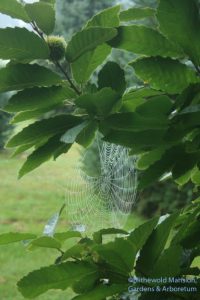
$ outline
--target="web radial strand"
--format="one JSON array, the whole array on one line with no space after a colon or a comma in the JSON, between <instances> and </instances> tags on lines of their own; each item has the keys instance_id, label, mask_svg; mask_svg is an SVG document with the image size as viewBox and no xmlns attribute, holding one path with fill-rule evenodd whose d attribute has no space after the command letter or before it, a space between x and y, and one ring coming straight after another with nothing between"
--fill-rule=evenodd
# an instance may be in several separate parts
<instances>
[{"instance_id":1,"label":"web radial strand","mask_svg":"<svg viewBox=\"0 0 200 300\"><path fill-rule=\"evenodd\" d=\"M128 149L117 145L101 141L98 136L96 143L97 143L96 151L98 152L95 159L99 160L98 165L99 171L94 175L89 174L85 169L84 165L88 149L76 164L73 178L68 178L66 189L66 204L67 218L70 226L77 229L77 226L82 227L87 231L96 230L107 227L123 227L126 222L128 215L131 211L136 199L137 173L135 168L136 158L134 157L130 157Z\"/></svg>"}]
</instances>

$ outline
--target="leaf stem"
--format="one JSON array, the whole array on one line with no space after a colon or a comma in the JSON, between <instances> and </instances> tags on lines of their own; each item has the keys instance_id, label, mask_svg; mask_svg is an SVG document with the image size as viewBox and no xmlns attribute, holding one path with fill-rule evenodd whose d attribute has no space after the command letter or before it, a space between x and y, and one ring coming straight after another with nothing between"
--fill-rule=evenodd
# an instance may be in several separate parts
<instances>
[{"instance_id":1,"label":"leaf stem","mask_svg":"<svg viewBox=\"0 0 200 300\"><path fill-rule=\"evenodd\" d=\"M57 61L54 61L54 63L60 70L65 76L70 84L70 85L78 95L81 95L81 93L78 89L74 84L70 78L68 74L64 69L61 64Z\"/></svg>"},{"instance_id":2,"label":"leaf stem","mask_svg":"<svg viewBox=\"0 0 200 300\"><path fill-rule=\"evenodd\" d=\"M53 62L58 69L59 67L59 69L64 75L68 81L70 85L78 95L81 95L81 93L78 89L74 84L67 72L68 71L65 71L61 64L57 61L53 61ZM42 39L46 42L45 38L44 37L44 33L41 31L40 30L34 21L31 22L31 23L33 30L35 30Z\"/></svg>"}]
</instances>

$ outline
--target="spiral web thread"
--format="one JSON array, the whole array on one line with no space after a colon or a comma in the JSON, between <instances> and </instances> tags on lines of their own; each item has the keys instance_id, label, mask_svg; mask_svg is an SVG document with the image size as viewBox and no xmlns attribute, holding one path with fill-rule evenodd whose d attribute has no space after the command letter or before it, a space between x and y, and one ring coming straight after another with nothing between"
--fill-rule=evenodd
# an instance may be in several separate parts
<instances>
[{"instance_id":1,"label":"spiral web thread","mask_svg":"<svg viewBox=\"0 0 200 300\"><path fill-rule=\"evenodd\" d=\"M99 175L93 176L89 175L85 172L83 167L84 157L80 158L74 169L74 174L69 178L68 176L66 191L66 209L68 221L73 230L86 231L93 229L97 230L106 227L123 227L131 210L136 198L137 175L135 167L136 158L130 157L126 148L105 142L100 143L98 138L97 140L100 170ZM87 154L87 149L85 154Z\"/></svg>"}]
</instances>

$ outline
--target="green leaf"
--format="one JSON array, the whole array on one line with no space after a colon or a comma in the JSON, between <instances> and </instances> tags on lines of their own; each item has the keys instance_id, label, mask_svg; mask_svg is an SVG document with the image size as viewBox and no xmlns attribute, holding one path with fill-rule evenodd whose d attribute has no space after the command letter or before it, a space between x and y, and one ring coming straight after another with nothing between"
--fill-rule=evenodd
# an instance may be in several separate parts
<instances>
[{"instance_id":1,"label":"green leaf","mask_svg":"<svg viewBox=\"0 0 200 300\"><path fill-rule=\"evenodd\" d=\"M59 241L52 237L48 236L44 236L40 237L36 239L34 239L29 245L30 250L33 247L34 248L38 247L47 248L60 249L61 247L61 243Z\"/></svg>"},{"instance_id":2,"label":"green leaf","mask_svg":"<svg viewBox=\"0 0 200 300\"><path fill-rule=\"evenodd\" d=\"M86 277L81 278L81 280L76 282L73 286L72 288L75 293L78 294L84 294L91 291L92 290L96 287L98 282L99 276L100 276L98 272L95 273L84 276Z\"/></svg>"},{"instance_id":3,"label":"green leaf","mask_svg":"<svg viewBox=\"0 0 200 300\"><path fill-rule=\"evenodd\" d=\"M13 124L14 124L28 120L41 118L44 114L48 112L55 111L55 109L61 108L60 107L60 105L55 105L53 106L47 107L40 109L36 110L26 111L18 113L11 119L10 123Z\"/></svg>"},{"instance_id":4,"label":"green leaf","mask_svg":"<svg viewBox=\"0 0 200 300\"><path fill-rule=\"evenodd\" d=\"M21 90L26 88L30 88L36 86L40 87L47 86L51 86L59 84L61 85L61 80L60 76L48 69L42 66L40 66L36 64L31 65L25 64L16 64L14 65L10 65L4 68L0 69L0 92L12 91Z\"/></svg>"},{"instance_id":5,"label":"green leaf","mask_svg":"<svg viewBox=\"0 0 200 300\"><path fill-rule=\"evenodd\" d=\"M76 82L81 84L87 82L90 78L92 74L96 69L99 65L101 65L110 53L112 48L107 45L108 44L104 44L99 46L95 49L91 51L89 51L84 54L75 61L72 64L72 70L73 76L76 81Z\"/></svg>"},{"instance_id":6,"label":"green leaf","mask_svg":"<svg viewBox=\"0 0 200 300\"><path fill-rule=\"evenodd\" d=\"M175 60L169 58L153 57L151 58L143 58L131 63L131 66L134 67L137 76L144 81L149 83L151 87L157 90L161 90L166 92L170 94L175 94L180 93L191 84L199 82L199 79L194 71L183 64Z\"/></svg>"},{"instance_id":7,"label":"green leaf","mask_svg":"<svg viewBox=\"0 0 200 300\"><path fill-rule=\"evenodd\" d=\"M62 135L60 141L67 144L73 144L75 141L77 137L80 133L88 124L87 120L86 122L85 120L84 122L68 130L67 131L67 132Z\"/></svg>"},{"instance_id":8,"label":"green leaf","mask_svg":"<svg viewBox=\"0 0 200 300\"><path fill-rule=\"evenodd\" d=\"M118 94L110 88L104 88L99 91L95 93L91 94L86 94L81 96L75 100L75 103L81 108L86 109L87 112L93 116L94 114L101 117L110 114L120 102L120 98Z\"/></svg>"},{"instance_id":9,"label":"green leaf","mask_svg":"<svg viewBox=\"0 0 200 300\"><path fill-rule=\"evenodd\" d=\"M149 98L148 101L147 101L136 108L136 112L137 112L144 116L149 117L156 115L156 117L160 119L169 115L172 110L173 105L171 100L168 96L164 95L160 95L162 96L157 96Z\"/></svg>"},{"instance_id":10,"label":"green leaf","mask_svg":"<svg viewBox=\"0 0 200 300\"><path fill-rule=\"evenodd\" d=\"M183 150L181 146L176 146L168 150L161 156L160 160L157 161L153 164L146 170L143 173L143 175L140 180L138 187L139 189L143 189L152 184L157 180L163 175L171 171L171 170L176 163L180 156Z\"/></svg>"},{"instance_id":11,"label":"green leaf","mask_svg":"<svg viewBox=\"0 0 200 300\"><path fill-rule=\"evenodd\" d=\"M85 245L83 244L77 244L73 246L72 247L65 251L65 253L63 253L61 260L62 261L68 260L69 258L73 258L73 257L77 258L81 258L82 255L85 251Z\"/></svg>"},{"instance_id":12,"label":"green leaf","mask_svg":"<svg viewBox=\"0 0 200 300\"><path fill-rule=\"evenodd\" d=\"M68 85L65 85L61 86L53 86L48 88L42 87L35 87L30 89L26 89L17 93L10 98L8 103L4 108L5 111L11 112L15 112L35 110L41 109L53 106L58 104L62 104L65 100L74 98L75 97L75 93Z\"/></svg>"},{"instance_id":13,"label":"green leaf","mask_svg":"<svg viewBox=\"0 0 200 300\"><path fill-rule=\"evenodd\" d=\"M11 232L9 233L0 234L0 245L8 244L17 242L25 240L35 239L36 237L36 235L28 233Z\"/></svg>"},{"instance_id":14,"label":"green leaf","mask_svg":"<svg viewBox=\"0 0 200 300\"><path fill-rule=\"evenodd\" d=\"M191 249L200 245L200 239L199 241L200 231L200 222L198 218L197 220L195 220L189 224L184 233L182 237L180 242L183 247L187 249Z\"/></svg>"},{"instance_id":15,"label":"green leaf","mask_svg":"<svg viewBox=\"0 0 200 300\"><path fill-rule=\"evenodd\" d=\"M132 101L136 100L137 99L147 99L153 96L161 95L164 93L150 88L148 87L142 87L140 88L136 88L132 89L124 94L123 97L123 102Z\"/></svg>"},{"instance_id":16,"label":"green leaf","mask_svg":"<svg viewBox=\"0 0 200 300\"><path fill-rule=\"evenodd\" d=\"M154 9L148 7L142 8L138 8L134 7L127 10L121 11L120 14L120 21L125 22L133 21L134 20L138 20L150 17L154 17L156 12Z\"/></svg>"},{"instance_id":17,"label":"green leaf","mask_svg":"<svg viewBox=\"0 0 200 300\"><path fill-rule=\"evenodd\" d=\"M31 60L38 59L49 59L49 50L47 44L37 35L31 32L24 28L20 28L14 27L16 28L10 28L0 29L0 58L10 60L15 59L19 61Z\"/></svg>"},{"instance_id":18,"label":"green leaf","mask_svg":"<svg viewBox=\"0 0 200 300\"><path fill-rule=\"evenodd\" d=\"M172 246L165 250L164 251L162 255L159 258L153 267L152 271L150 272L150 276L155 278L166 277L174 277L179 275L180 273L180 269L182 254L183 249L182 249L180 245L175 245L177 246Z\"/></svg>"},{"instance_id":19,"label":"green leaf","mask_svg":"<svg viewBox=\"0 0 200 300\"><path fill-rule=\"evenodd\" d=\"M86 27L86 28L93 27L118 27L119 25L120 20L119 19L120 5L118 5L106 9L100 12L87 22Z\"/></svg>"},{"instance_id":20,"label":"green leaf","mask_svg":"<svg viewBox=\"0 0 200 300\"><path fill-rule=\"evenodd\" d=\"M43 145L39 147L31 154L30 154L25 162L19 172L19 178L30 172L38 167L45 162L51 159L52 158L56 159L60 154L65 153L70 149L71 145L72 144L67 144L60 142L60 135L58 136L54 136L48 140L48 142ZM56 153L59 151L59 154Z\"/></svg>"},{"instance_id":21,"label":"green leaf","mask_svg":"<svg viewBox=\"0 0 200 300\"><path fill-rule=\"evenodd\" d=\"M25 7L27 13L32 21L34 21L37 25L43 32L47 34L51 34L53 32L55 24L55 12L53 6L51 4L43 2L39 1L41 2L37 2L30 4L26 4Z\"/></svg>"},{"instance_id":22,"label":"green leaf","mask_svg":"<svg viewBox=\"0 0 200 300\"><path fill-rule=\"evenodd\" d=\"M69 231L65 232L55 233L54 236L56 239L61 241L62 242L68 239L75 238L79 238L81 237L81 233L77 231Z\"/></svg>"},{"instance_id":23,"label":"green leaf","mask_svg":"<svg viewBox=\"0 0 200 300\"><path fill-rule=\"evenodd\" d=\"M107 243L107 244L95 246L94 249L106 263L112 266L123 274L127 274L132 271L134 264L136 253L136 247L129 241L122 238L116 238L115 241Z\"/></svg>"},{"instance_id":24,"label":"green leaf","mask_svg":"<svg viewBox=\"0 0 200 300\"><path fill-rule=\"evenodd\" d=\"M0 3L0 12L4 14L9 15L10 17L22 20L26 22L30 22L31 21L24 8L22 4L21 4L16 0L1 0Z\"/></svg>"},{"instance_id":25,"label":"green leaf","mask_svg":"<svg viewBox=\"0 0 200 300\"><path fill-rule=\"evenodd\" d=\"M151 220L144 223L132 231L129 236L128 239L131 243L133 243L136 248L136 252L138 252L144 245L146 241L149 237L153 230L157 224L158 220L157 216L156 218L151 219Z\"/></svg>"},{"instance_id":26,"label":"green leaf","mask_svg":"<svg viewBox=\"0 0 200 300\"><path fill-rule=\"evenodd\" d=\"M176 45L171 42L160 33L154 29L143 26L133 25L129 26L122 26L118 28L118 35L113 39L109 43L112 47L126 50L137 54L141 54L149 56L178 57L182 57L184 56L182 52Z\"/></svg>"},{"instance_id":27,"label":"green leaf","mask_svg":"<svg viewBox=\"0 0 200 300\"><path fill-rule=\"evenodd\" d=\"M154 116L150 117L143 116L142 114L136 112L132 112L128 113L122 113L114 114L109 117L104 121L104 125L111 129L117 130L130 131L143 131L153 129L164 129L168 127L168 122L167 118L162 118L158 119Z\"/></svg>"},{"instance_id":28,"label":"green leaf","mask_svg":"<svg viewBox=\"0 0 200 300\"><path fill-rule=\"evenodd\" d=\"M136 268L139 273L149 275L156 262L157 262L162 252L163 251L169 236L171 230L178 216L178 213L174 213L159 224L149 237L142 249L139 257L136 264Z\"/></svg>"},{"instance_id":29,"label":"green leaf","mask_svg":"<svg viewBox=\"0 0 200 300\"><path fill-rule=\"evenodd\" d=\"M157 14L157 18L159 22L161 31L174 42L181 46L184 51L191 59L196 65L200 65L200 43L199 34L197 29L200 25L199 14L197 3L193 0L161 0L158 7Z\"/></svg>"},{"instance_id":30,"label":"green leaf","mask_svg":"<svg viewBox=\"0 0 200 300\"><path fill-rule=\"evenodd\" d=\"M140 156L137 162L137 168L140 170L144 170L148 168L157 161L161 159L162 155L165 153L166 147L163 147L161 146L157 148Z\"/></svg>"},{"instance_id":31,"label":"green leaf","mask_svg":"<svg viewBox=\"0 0 200 300\"><path fill-rule=\"evenodd\" d=\"M38 270L33 271L19 281L17 285L19 290L23 296L27 298L32 299L42 294L51 289L59 289L64 290L69 287L73 285L75 282L88 274L96 273L96 268L92 265L88 263L80 262L68 262L62 264L50 266L48 267L44 267Z\"/></svg>"},{"instance_id":32,"label":"green leaf","mask_svg":"<svg viewBox=\"0 0 200 300\"><path fill-rule=\"evenodd\" d=\"M86 148L90 146L95 137L96 133L98 129L98 123L95 121L90 121L87 126L83 128L83 129L77 137L76 140L76 142Z\"/></svg>"},{"instance_id":33,"label":"green leaf","mask_svg":"<svg viewBox=\"0 0 200 300\"><path fill-rule=\"evenodd\" d=\"M93 238L96 243L102 243L103 237L103 235L109 235L118 234L122 234L126 235L129 234L125 231L121 229L113 228L108 228L106 229L102 229L98 231L93 233Z\"/></svg>"},{"instance_id":34,"label":"green leaf","mask_svg":"<svg viewBox=\"0 0 200 300\"><path fill-rule=\"evenodd\" d=\"M148 130L135 132L114 130L111 130L105 135L104 140L109 142L112 143L121 145L132 149L137 154L145 151L149 151L153 149L151 148L158 147L164 140L165 130Z\"/></svg>"},{"instance_id":35,"label":"green leaf","mask_svg":"<svg viewBox=\"0 0 200 300\"><path fill-rule=\"evenodd\" d=\"M117 30L113 28L112 28L90 27L92 28L85 29L80 32L79 32L73 36L71 40L68 44L66 52L66 59L70 62L72 62L76 60L82 55L86 52L94 49L98 46L106 42L111 39L117 34Z\"/></svg>"},{"instance_id":36,"label":"green leaf","mask_svg":"<svg viewBox=\"0 0 200 300\"><path fill-rule=\"evenodd\" d=\"M61 134L68 129L69 129L81 123L82 119L78 117L69 115L59 115L51 118L38 121L24 128L21 132L17 133L14 137L11 138L7 145L7 147L14 147L31 143L35 142L36 143L41 141L41 139L45 138L49 138L57 134L61 133Z\"/></svg>"},{"instance_id":37,"label":"green leaf","mask_svg":"<svg viewBox=\"0 0 200 300\"><path fill-rule=\"evenodd\" d=\"M172 170L172 174L174 179L178 179L182 176L186 174L188 171L192 171L192 170L195 166L197 162L200 157L200 153L192 153L180 152L179 157L179 158L176 163Z\"/></svg>"},{"instance_id":38,"label":"green leaf","mask_svg":"<svg viewBox=\"0 0 200 300\"><path fill-rule=\"evenodd\" d=\"M113 62L107 62L101 70L98 75L98 85L99 89L106 88L104 87L109 87L111 88L120 94L124 94L123 93L126 88L125 74L124 71L117 63Z\"/></svg>"},{"instance_id":39,"label":"green leaf","mask_svg":"<svg viewBox=\"0 0 200 300\"><path fill-rule=\"evenodd\" d=\"M128 285L122 284L114 284L109 286L103 285L101 285L97 287L90 292L84 295L81 295L77 296L71 300L90 300L88 299L97 300L101 300L104 298L115 295L120 294L123 292L126 292L128 288Z\"/></svg>"},{"instance_id":40,"label":"green leaf","mask_svg":"<svg viewBox=\"0 0 200 300\"><path fill-rule=\"evenodd\" d=\"M191 177L192 182L196 185L200 185L200 172L199 168L196 168Z\"/></svg>"}]
</instances>

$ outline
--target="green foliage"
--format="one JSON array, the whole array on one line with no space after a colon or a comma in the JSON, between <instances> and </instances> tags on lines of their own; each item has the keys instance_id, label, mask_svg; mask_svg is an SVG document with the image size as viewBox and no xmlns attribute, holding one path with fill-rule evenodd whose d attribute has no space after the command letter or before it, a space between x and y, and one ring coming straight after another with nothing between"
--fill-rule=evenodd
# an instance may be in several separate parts
<instances>
[{"instance_id":1,"label":"green foliage","mask_svg":"<svg viewBox=\"0 0 200 300\"><path fill-rule=\"evenodd\" d=\"M71 41L68 44L66 51L66 59L70 62L72 62L76 60L82 55L88 51L95 49L96 47L113 38L117 33L116 29L112 28L96 27L90 27L92 28L85 29L73 36Z\"/></svg>"},{"instance_id":2,"label":"green foliage","mask_svg":"<svg viewBox=\"0 0 200 300\"><path fill-rule=\"evenodd\" d=\"M66 290L69 286L77 295L74 299L97 299L101 300L102 297L119 296L127 292L129 286L140 287L143 285L139 282L134 284L128 283L132 275L155 279L161 276L177 277L183 280L185 276L190 274L190 279L195 279L195 274L198 274L200 268L196 267L196 273L191 275L191 268L193 261L199 254L198 250L200 245L199 238L199 201L198 199L180 213L175 213L170 216L166 216L158 222L158 218L153 218L141 225L133 231L127 233L121 230L112 228L108 229L104 229L93 234L93 238L83 237L75 232L55 233L53 237L46 236L36 237L30 234L23 234L11 233L0 235L1 244L11 243L25 239L29 239L29 243L26 244L27 249L31 250L42 247L53 248L59 250L59 255L56 260L56 264L33 271L21 279L18 283L18 288L24 297L29 299L33 299L49 290L54 289ZM79 241L69 249L65 250L64 240L74 236L79 237ZM198 300L198 293L189 294L183 291L181 295L186 299ZM118 234L118 236L109 242L104 242L102 238L104 234L112 236ZM161 283L159 297L166 297L170 296L170 292L163 292ZM181 300L179 292L173 292L174 299ZM199 289L199 281L196 277L196 282L191 285ZM148 299L149 294L143 291L143 299ZM147 286L156 287L158 283L147 283ZM166 288L172 283L165 283ZM183 255L188 251L187 257Z\"/></svg>"},{"instance_id":3,"label":"green foliage","mask_svg":"<svg viewBox=\"0 0 200 300\"><path fill-rule=\"evenodd\" d=\"M55 14L54 5L51 3L47 3L43 1L42 1L34 3L25 5L25 9L28 15L32 22L36 22L35 23L43 32L47 34L51 34L54 29L55 23Z\"/></svg>"},{"instance_id":4,"label":"green foliage","mask_svg":"<svg viewBox=\"0 0 200 300\"><path fill-rule=\"evenodd\" d=\"M0 72L0 92L20 91L11 97L6 109L19 114L13 120L32 120L32 123L11 138L7 145L21 153L29 148L33 150L19 173L21 177L51 158L55 159L70 148L75 141L87 147L93 141L96 131L100 131L103 139L129 148L131 154L136 154L140 157L138 165L143 171L139 184L139 189L144 189L168 173L178 184L183 185L192 179L195 184L199 184L200 151L199 136L200 114L199 110L200 92L199 37L196 29L199 25L199 11L194 0L160 0L155 18L160 27L154 29L142 26L121 23L119 16L130 18L134 11L120 13L118 6L106 10L93 17L82 30L76 33L68 43L62 62L58 62L65 52L53 57L46 37L54 30L54 1L42 1L32 4L22 5L15 1L1 1L0 11L23 20L31 25L34 32L28 32L24 29L1 29L0 35L5 38L4 51L0 52L1 58L11 60ZM50 237L39 237L28 243L30 248L50 247L59 250L59 256L54 265L34 271L19 281L18 288L26 298L33 298L51 289L65 289L70 287L79 295L74 299L99 299L118 296L128 288L128 278L133 275L155 278L161 274L181 277L199 274L199 267L194 274L192 260L199 255L199 199L184 211L173 214L158 224L156 219L151 220L134 231L103 244L101 236L107 233L116 234L120 232L114 229L94 233L93 238L80 238L79 242L70 249L64 249L62 238ZM125 70L115 62L105 61L110 51L114 47L140 55L146 55L130 63L138 77L142 80L140 89L126 90ZM56 107L66 110L66 104L70 104L71 110L69 114L57 112L53 117L47 115L44 119L44 114ZM23 238L14 234L1 236L3 243ZM91 76L102 64L101 71L97 73L96 83L90 81ZM189 248L190 252L183 264L183 255ZM37 64L30 63L36 58L43 59ZM180 299L180 294L174 292L173 299ZM148 299L149 293L143 293L142 299ZM168 297L170 293L161 293L159 297ZM146 17L153 11L146 9ZM190 295L184 293L184 299L189 299ZM46 64L49 59L53 60L51 65ZM174 239L171 239L172 232L176 234ZM34 120L38 115L41 120ZM51 70L55 67L59 72ZM70 71L72 66L73 77ZM196 295L191 296L196 299Z\"/></svg>"},{"instance_id":5,"label":"green foliage","mask_svg":"<svg viewBox=\"0 0 200 300\"><path fill-rule=\"evenodd\" d=\"M49 50L47 44L42 40L35 34L31 32L24 28L19 28L15 27L17 28L12 28L0 29L0 59L8 59L20 61L40 59L47 59L49 56Z\"/></svg>"}]
</instances>

